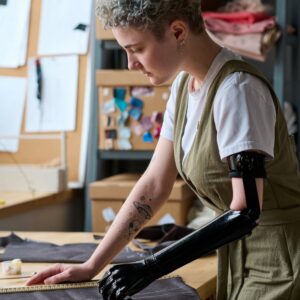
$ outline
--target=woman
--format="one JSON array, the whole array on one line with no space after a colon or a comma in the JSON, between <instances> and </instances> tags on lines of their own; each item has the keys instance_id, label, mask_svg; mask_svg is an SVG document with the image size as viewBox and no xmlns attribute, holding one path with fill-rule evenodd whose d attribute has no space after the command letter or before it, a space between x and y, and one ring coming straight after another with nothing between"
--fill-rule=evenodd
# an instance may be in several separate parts
<instances>
[{"instance_id":1,"label":"woman","mask_svg":"<svg viewBox=\"0 0 300 300\"><path fill-rule=\"evenodd\" d=\"M270 86L260 73L245 63L236 55L214 43L205 32L200 14L200 0L167 0L163 1L149 0L98 0L97 13L106 27L111 28L117 41L127 52L129 69L138 70L145 74L154 85L161 84L178 74L173 84L165 115L162 131L152 159L144 174L134 187L105 237L88 261L80 265L68 266L60 264L41 272L29 280L27 284L52 283L71 281L82 281L90 279L106 266L115 255L131 240L167 199L178 173L183 177L203 203L218 212L219 217L206 226L158 253L135 264L116 266L107 273L99 287L104 299L122 299L137 292L159 277L214 249L219 248L218 299L296 299L300 292L299 274L300 258L300 240L298 230L300 219L300 178L292 139L288 135L286 125L276 97Z\"/></svg>"}]
</instances>

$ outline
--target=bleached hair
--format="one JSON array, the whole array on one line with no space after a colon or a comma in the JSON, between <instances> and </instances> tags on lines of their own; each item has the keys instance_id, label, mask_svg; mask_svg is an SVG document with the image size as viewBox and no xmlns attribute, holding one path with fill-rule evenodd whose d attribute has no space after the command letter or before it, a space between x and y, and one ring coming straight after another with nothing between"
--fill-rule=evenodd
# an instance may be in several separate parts
<instances>
[{"instance_id":1,"label":"bleached hair","mask_svg":"<svg viewBox=\"0 0 300 300\"><path fill-rule=\"evenodd\" d=\"M165 0L161 1L155 0L97 0L96 5L96 14L102 22L105 28L122 27L135 27L144 30L151 30L158 38L163 36L165 26L177 19L187 22L190 28L195 33L200 33L203 29L203 21L201 15L201 10L200 6L201 0Z\"/></svg>"}]
</instances>

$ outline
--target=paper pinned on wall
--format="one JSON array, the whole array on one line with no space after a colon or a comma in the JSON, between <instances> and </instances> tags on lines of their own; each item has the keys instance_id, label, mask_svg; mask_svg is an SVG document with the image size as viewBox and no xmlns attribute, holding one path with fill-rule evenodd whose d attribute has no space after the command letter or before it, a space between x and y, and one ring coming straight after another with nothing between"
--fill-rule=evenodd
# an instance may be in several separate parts
<instances>
[{"instance_id":1,"label":"paper pinned on wall","mask_svg":"<svg viewBox=\"0 0 300 300\"><path fill-rule=\"evenodd\" d=\"M2 139L1 137L8 136L19 136L21 129L24 107L26 92L26 78L10 77L0 76L0 151L7 152L17 152L19 147L19 139Z\"/></svg>"},{"instance_id":2,"label":"paper pinned on wall","mask_svg":"<svg viewBox=\"0 0 300 300\"><path fill-rule=\"evenodd\" d=\"M0 68L16 68L22 66L26 63L28 37L30 12L31 0L9 0L5 5L0 5Z\"/></svg>"},{"instance_id":3,"label":"paper pinned on wall","mask_svg":"<svg viewBox=\"0 0 300 300\"><path fill-rule=\"evenodd\" d=\"M72 54L86 54L88 49L88 41L90 30L92 7L93 0L43 0L42 3L40 29L38 51L38 55L49 55Z\"/></svg>"},{"instance_id":4,"label":"paper pinned on wall","mask_svg":"<svg viewBox=\"0 0 300 300\"><path fill-rule=\"evenodd\" d=\"M41 71L42 90L40 100L38 97L38 73L36 67L36 59L30 59L28 65L28 93L26 121L26 132L33 132L58 131L71 131L75 130L76 124L77 96L79 57L75 55L71 56L61 56L40 58L39 60Z\"/></svg>"}]
</instances>

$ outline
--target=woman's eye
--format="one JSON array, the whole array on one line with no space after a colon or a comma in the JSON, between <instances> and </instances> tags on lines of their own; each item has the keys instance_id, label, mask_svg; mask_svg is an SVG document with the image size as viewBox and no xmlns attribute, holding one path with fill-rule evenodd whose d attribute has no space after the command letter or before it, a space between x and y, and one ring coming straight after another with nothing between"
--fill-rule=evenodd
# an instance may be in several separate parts
<instances>
[{"instance_id":1,"label":"woman's eye","mask_svg":"<svg viewBox=\"0 0 300 300\"><path fill-rule=\"evenodd\" d=\"M142 51L142 49L140 48L133 48L131 49L132 53L138 53Z\"/></svg>"}]
</instances>

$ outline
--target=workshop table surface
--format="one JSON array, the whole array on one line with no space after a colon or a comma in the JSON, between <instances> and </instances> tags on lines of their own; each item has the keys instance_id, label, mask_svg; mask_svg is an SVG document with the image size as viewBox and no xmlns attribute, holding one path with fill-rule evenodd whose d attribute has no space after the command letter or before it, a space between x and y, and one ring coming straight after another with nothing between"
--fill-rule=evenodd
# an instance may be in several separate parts
<instances>
[{"instance_id":1,"label":"workshop table surface","mask_svg":"<svg viewBox=\"0 0 300 300\"><path fill-rule=\"evenodd\" d=\"M216 283L217 261L216 255L209 255L194 261L184 266L169 274L168 276L179 276L183 279L185 283L197 290L202 300L203 299L207 299L213 295L214 295L216 288ZM94 234L98 233L86 232L23 232L19 231L14 233L23 238L28 238L34 240L54 243L58 244L79 243L95 243ZM23 286L28 279L29 278L9 279L4 279L4 274L0 274L0 288L16 287ZM22 273L38 272L53 264L51 263L26 263L22 262ZM98 274L94 279L100 279L102 276L109 266L108 266ZM7 236L11 233L7 231L0 231L0 237Z\"/></svg>"}]
</instances>

